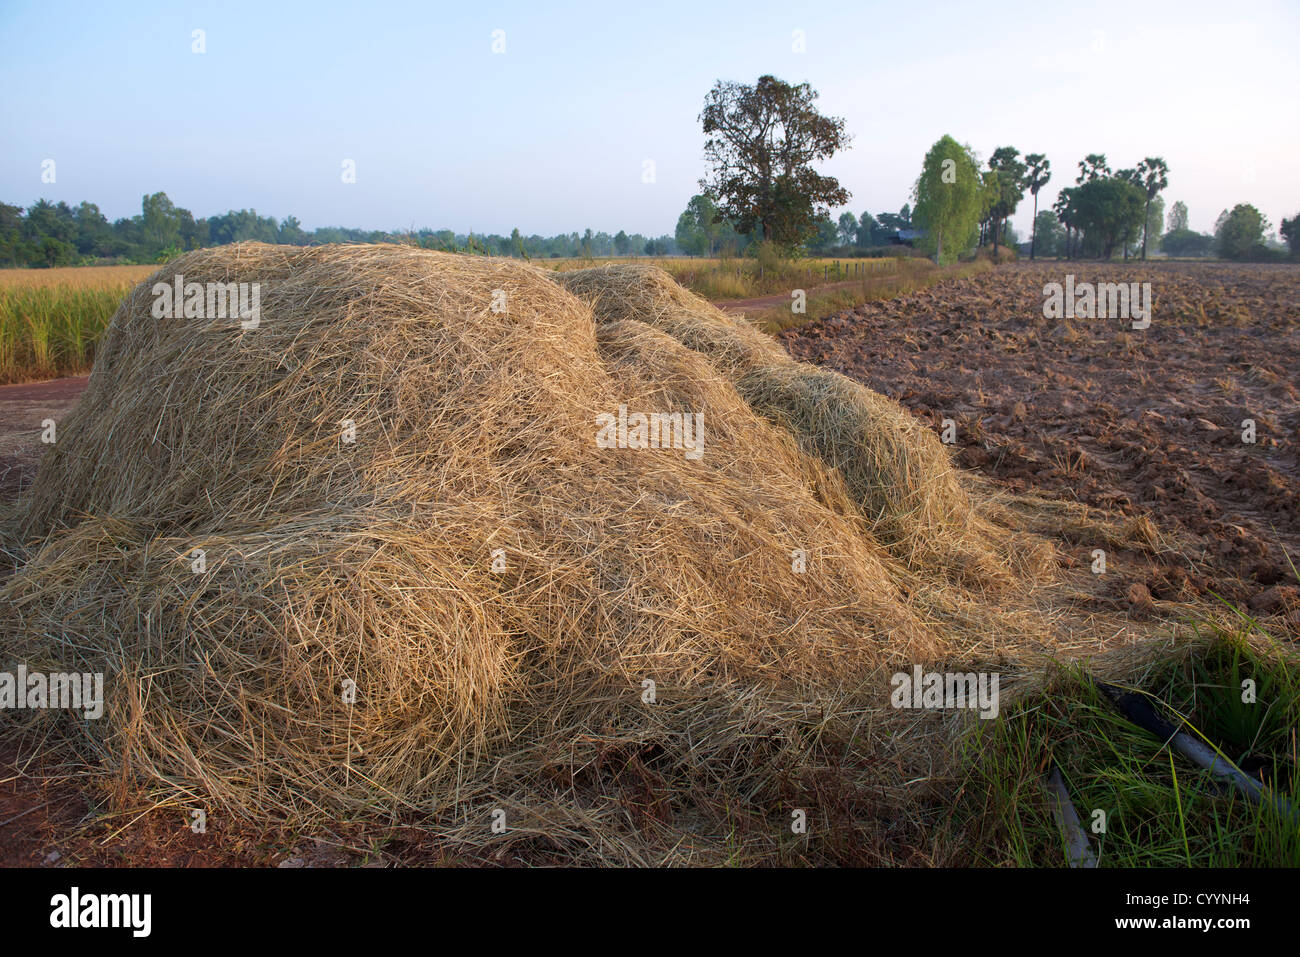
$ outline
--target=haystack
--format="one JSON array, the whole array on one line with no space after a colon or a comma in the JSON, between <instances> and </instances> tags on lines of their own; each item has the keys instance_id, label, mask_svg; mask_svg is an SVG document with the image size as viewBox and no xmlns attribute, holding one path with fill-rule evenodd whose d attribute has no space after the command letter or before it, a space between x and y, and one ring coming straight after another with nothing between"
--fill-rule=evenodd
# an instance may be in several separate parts
<instances>
[{"instance_id":1,"label":"haystack","mask_svg":"<svg viewBox=\"0 0 1300 957\"><path fill-rule=\"evenodd\" d=\"M656 327L709 359L717 373L729 379L752 408L788 431L805 453L822 461L841 474L876 537L912 566L938 567L970 586L985 589L1005 584L1012 551L1011 542L979 514L936 435L895 402L838 373L794 361L776 342L738 316L726 313L680 286L656 266L614 264L558 274L558 282L590 303L599 322L634 319Z\"/></svg>"},{"instance_id":2,"label":"haystack","mask_svg":"<svg viewBox=\"0 0 1300 957\"><path fill-rule=\"evenodd\" d=\"M654 271L553 274L525 264L390 246L296 248L245 243L186 254L137 287L112 320L83 398L64 423L16 517L22 564L0 591L0 639L9 658L49 670L105 672L106 716L96 723L40 713L37 733L65 742L115 777L258 820L420 815L461 838L486 837L489 810L508 807L514 827L576 843L598 859L638 860L620 768L634 767L672 793L673 853L691 857L684 832L723 850L735 819L854 754L881 805L935 773L937 716L888 709L890 672L1001 651L1015 628L924 556L974 508L937 445L886 400L791 362L763 335L704 306ZM252 329L231 318L155 318L153 286L184 283L259 283L260 319ZM701 416L701 456L676 448L600 447L598 421L624 412Z\"/></svg>"}]
</instances>

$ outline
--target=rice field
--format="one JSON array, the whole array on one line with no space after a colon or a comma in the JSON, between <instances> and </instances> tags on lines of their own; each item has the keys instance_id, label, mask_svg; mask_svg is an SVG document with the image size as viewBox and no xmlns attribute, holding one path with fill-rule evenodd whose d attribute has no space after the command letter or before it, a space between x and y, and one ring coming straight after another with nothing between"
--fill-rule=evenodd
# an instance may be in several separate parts
<instances>
[{"instance_id":1,"label":"rice field","mask_svg":"<svg viewBox=\"0 0 1300 957\"><path fill-rule=\"evenodd\" d=\"M124 295L135 285L154 271L156 267L146 266L72 267L48 269L0 269L0 384L85 373L93 363L95 346Z\"/></svg>"},{"instance_id":2,"label":"rice field","mask_svg":"<svg viewBox=\"0 0 1300 957\"><path fill-rule=\"evenodd\" d=\"M132 287L158 269L153 265L129 265L0 270L0 385L87 373L94 361L95 346L121 300ZM911 289L919 275L935 268L927 260L903 258L842 260L813 258L787 261L723 258L642 257L634 262L659 266L687 288L709 301L740 300L859 279L867 286L897 293ZM536 264L558 271L568 271L620 260L567 259L540 261ZM837 306L854 299L851 291L841 292L833 301ZM767 323L774 328L788 324L788 315L784 323Z\"/></svg>"}]
</instances>

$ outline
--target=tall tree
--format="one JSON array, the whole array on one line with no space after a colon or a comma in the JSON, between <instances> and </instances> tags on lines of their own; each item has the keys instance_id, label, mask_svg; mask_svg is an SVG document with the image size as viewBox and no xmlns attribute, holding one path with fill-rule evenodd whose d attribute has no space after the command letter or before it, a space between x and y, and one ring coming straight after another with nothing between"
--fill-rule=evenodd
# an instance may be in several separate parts
<instances>
[{"instance_id":1,"label":"tall tree","mask_svg":"<svg viewBox=\"0 0 1300 957\"><path fill-rule=\"evenodd\" d=\"M840 215L838 222L840 243L847 246L854 244L856 238L859 225L856 216L851 212L846 211Z\"/></svg>"},{"instance_id":2,"label":"tall tree","mask_svg":"<svg viewBox=\"0 0 1300 957\"><path fill-rule=\"evenodd\" d=\"M1139 223L1126 223L1120 237L1120 242L1122 246L1125 261L1129 259L1130 247L1140 227ZM1115 178L1138 189L1142 189L1142 177L1136 168L1124 168L1113 173Z\"/></svg>"},{"instance_id":3,"label":"tall tree","mask_svg":"<svg viewBox=\"0 0 1300 957\"><path fill-rule=\"evenodd\" d=\"M869 247L879 245L877 241L881 228L878 222L868 211L864 211L859 219L859 225L857 237L857 245L861 247Z\"/></svg>"},{"instance_id":4,"label":"tall tree","mask_svg":"<svg viewBox=\"0 0 1300 957\"><path fill-rule=\"evenodd\" d=\"M1146 157L1138 164L1137 171L1141 180L1140 185L1145 191L1147 207L1144 223L1149 222L1151 201L1168 185L1168 166L1162 157ZM1143 235L1142 259L1146 261L1147 253L1148 230L1144 227Z\"/></svg>"},{"instance_id":5,"label":"tall tree","mask_svg":"<svg viewBox=\"0 0 1300 957\"><path fill-rule=\"evenodd\" d=\"M712 199L704 194L697 194L690 199L677 224L676 237L679 247L690 255L701 255L712 254L722 225L718 211Z\"/></svg>"},{"instance_id":6,"label":"tall tree","mask_svg":"<svg viewBox=\"0 0 1300 957\"><path fill-rule=\"evenodd\" d=\"M1170 210L1167 228L1169 232L1176 232L1188 229L1188 209L1185 203L1181 200L1175 202Z\"/></svg>"},{"instance_id":7,"label":"tall tree","mask_svg":"<svg viewBox=\"0 0 1300 957\"><path fill-rule=\"evenodd\" d=\"M718 81L707 97L700 118L706 138L704 153L712 168L710 177L700 181L702 188L717 200L720 212L744 235L758 231L762 238L792 248L817 233L817 218L829 215L829 207L845 205L851 195L833 178L816 173L812 164L828 158L850 144L841 118L822 116L814 106L818 95L807 83L792 85L766 74L753 85Z\"/></svg>"},{"instance_id":8,"label":"tall tree","mask_svg":"<svg viewBox=\"0 0 1300 957\"><path fill-rule=\"evenodd\" d=\"M1080 185L1093 180L1110 176L1111 172L1104 154L1088 154L1078 165L1080 172L1075 185Z\"/></svg>"},{"instance_id":9,"label":"tall tree","mask_svg":"<svg viewBox=\"0 0 1300 957\"><path fill-rule=\"evenodd\" d=\"M164 191L144 196L142 200L142 236L149 254L155 256L169 250L179 250L183 243L181 232L182 216Z\"/></svg>"},{"instance_id":10,"label":"tall tree","mask_svg":"<svg viewBox=\"0 0 1300 957\"><path fill-rule=\"evenodd\" d=\"M1163 240L1165 214L1164 213L1164 199L1158 196L1150 201L1144 225L1144 244L1146 241L1146 237L1150 236L1152 252L1160 251Z\"/></svg>"},{"instance_id":11,"label":"tall tree","mask_svg":"<svg viewBox=\"0 0 1300 957\"><path fill-rule=\"evenodd\" d=\"M1048 183L1051 177L1051 171L1050 162L1044 154L1027 154L1025 160L1027 167L1025 182L1033 197L1034 205L1033 227L1031 231L1031 262L1035 257L1038 220L1038 195L1041 188Z\"/></svg>"},{"instance_id":12,"label":"tall tree","mask_svg":"<svg viewBox=\"0 0 1300 957\"><path fill-rule=\"evenodd\" d=\"M975 245L980 217L983 211L983 188L978 161L970 148L960 144L949 135L943 135L925 155L922 170L912 190L916 205L911 214L917 226L926 232L921 242L922 248L932 252L938 264L948 263Z\"/></svg>"},{"instance_id":13,"label":"tall tree","mask_svg":"<svg viewBox=\"0 0 1300 957\"><path fill-rule=\"evenodd\" d=\"M1026 164L1019 159L1019 151L1013 147L1007 146L996 149L989 161L989 169L994 172L998 185L998 196L991 208L994 252L996 257L1002 232L1002 225L1013 214L1022 198L1025 186Z\"/></svg>"},{"instance_id":14,"label":"tall tree","mask_svg":"<svg viewBox=\"0 0 1300 957\"><path fill-rule=\"evenodd\" d=\"M1059 221L1065 229L1066 238L1065 259L1073 259L1074 247L1074 231L1072 223L1074 211L1072 203L1073 189L1068 187L1060 191L1057 199L1053 205L1053 211Z\"/></svg>"}]
</instances>

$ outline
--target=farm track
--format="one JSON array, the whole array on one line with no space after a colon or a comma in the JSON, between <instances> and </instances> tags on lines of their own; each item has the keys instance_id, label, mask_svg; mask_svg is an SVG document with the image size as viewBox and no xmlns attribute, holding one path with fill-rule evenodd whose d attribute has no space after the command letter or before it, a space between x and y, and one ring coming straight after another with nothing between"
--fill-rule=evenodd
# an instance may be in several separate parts
<instances>
[{"instance_id":1,"label":"farm track","mask_svg":"<svg viewBox=\"0 0 1300 957\"><path fill-rule=\"evenodd\" d=\"M712 304L726 312L743 314L786 306L791 302L789 291L748 299L716 301ZM821 293L862 288L865 282L862 278L822 284L811 287L811 291Z\"/></svg>"}]
</instances>

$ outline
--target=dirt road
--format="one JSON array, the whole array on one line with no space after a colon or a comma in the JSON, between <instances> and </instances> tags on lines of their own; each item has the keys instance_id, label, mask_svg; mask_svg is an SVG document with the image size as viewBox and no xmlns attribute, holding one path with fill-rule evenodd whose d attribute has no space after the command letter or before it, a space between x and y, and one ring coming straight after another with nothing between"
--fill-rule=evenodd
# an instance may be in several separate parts
<instances>
[{"instance_id":1,"label":"dirt road","mask_svg":"<svg viewBox=\"0 0 1300 957\"><path fill-rule=\"evenodd\" d=\"M789 305L791 301L790 292L784 292L750 299L718 301L712 304L725 311L732 313L753 313ZM846 281L820 284L810 289L819 293L844 289L855 289L863 287L863 278Z\"/></svg>"}]
</instances>

